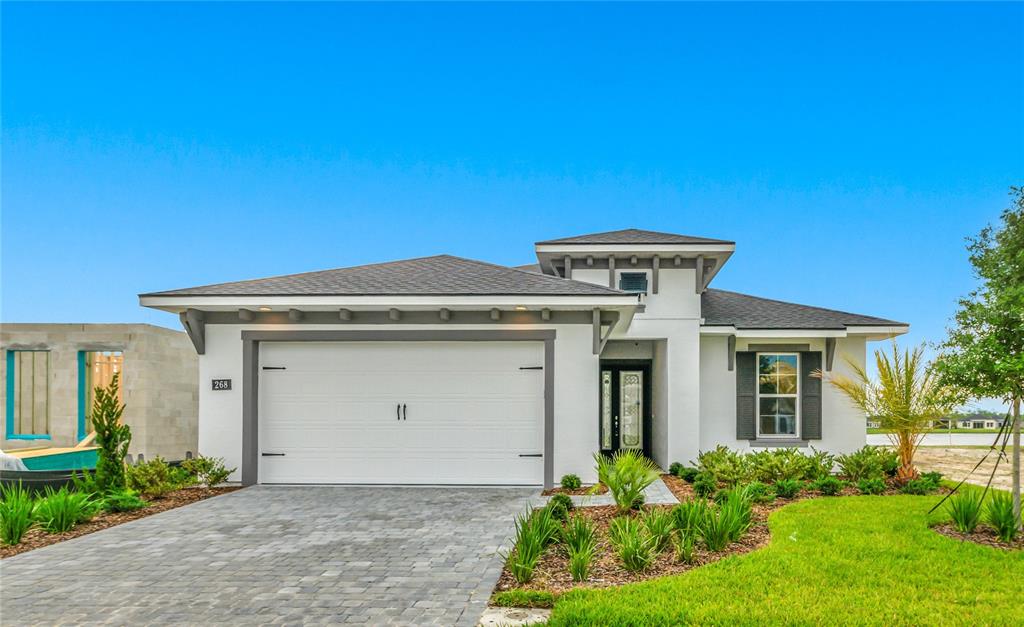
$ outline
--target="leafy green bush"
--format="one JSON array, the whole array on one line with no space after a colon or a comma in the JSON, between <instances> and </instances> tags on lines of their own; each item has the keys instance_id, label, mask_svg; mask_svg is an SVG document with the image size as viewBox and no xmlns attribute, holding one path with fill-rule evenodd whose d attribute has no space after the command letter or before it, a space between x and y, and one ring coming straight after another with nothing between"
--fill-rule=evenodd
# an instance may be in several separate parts
<instances>
[{"instance_id":1,"label":"leafy green bush","mask_svg":"<svg viewBox=\"0 0 1024 627\"><path fill-rule=\"evenodd\" d=\"M735 507L729 507L718 506L711 509L700 530L700 535L705 545L710 551L717 552L722 550L732 542L734 538L740 537L745 530L740 513Z\"/></svg>"},{"instance_id":2,"label":"leafy green bush","mask_svg":"<svg viewBox=\"0 0 1024 627\"><path fill-rule=\"evenodd\" d=\"M921 479L929 482L933 484L936 491L941 486L941 482L943 477L942 473L938 472L927 472L921 474Z\"/></svg>"},{"instance_id":3,"label":"leafy green bush","mask_svg":"<svg viewBox=\"0 0 1024 627\"><path fill-rule=\"evenodd\" d=\"M119 403L118 394L120 373L115 373L107 387L96 387L94 393L94 401L90 417L93 429L96 433L95 442L99 448L96 467L94 476L97 488L95 492L104 493L110 490L124 488L126 484L125 467L124 461L132 438L130 427L120 422L125 406Z\"/></svg>"},{"instance_id":4,"label":"leafy green bush","mask_svg":"<svg viewBox=\"0 0 1024 627\"><path fill-rule=\"evenodd\" d=\"M34 500L27 490L25 490L20 482L16 485L0 486L0 539L4 544L13 545L20 543L23 536L33 523Z\"/></svg>"},{"instance_id":5,"label":"leafy green bush","mask_svg":"<svg viewBox=\"0 0 1024 627\"><path fill-rule=\"evenodd\" d=\"M236 469L226 469L223 458L217 458L201 456L182 462L181 467L196 479L199 483L208 487L212 487L224 482Z\"/></svg>"},{"instance_id":6,"label":"leafy green bush","mask_svg":"<svg viewBox=\"0 0 1024 627\"><path fill-rule=\"evenodd\" d=\"M78 524L89 520L99 511L99 502L94 499L92 495L68 490L66 486L57 491L48 487L43 498L36 503L34 517L43 529L51 533L60 533L68 531Z\"/></svg>"},{"instance_id":7,"label":"leafy green bush","mask_svg":"<svg viewBox=\"0 0 1024 627\"><path fill-rule=\"evenodd\" d=\"M109 492L102 498L101 505L103 510L109 513L113 513L134 511L142 508L146 506L147 502L140 498L138 494L133 490L126 488L119 490L114 490Z\"/></svg>"},{"instance_id":8,"label":"leafy green bush","mask_svg":"<svg viewBox=\"0 0 1024 627\"><path fill-rule=\"evenodd\" d=\"M653 549L655 553L661 553L669 544L671 535L675 525L673 517L669 510L661 508L653 508L643 514L641 519L644 528L648 534L654 541L654 545Z\"/></svg>"},{"instance_id":9,"label":"leafy green bush","mask_svg":"<svg viewBox=\"0 0 1024 627\"><path fill-rule=\"evenodd\" d=\"M547 591L514 589L495 593L491 600L492 605L503 607L516 607L549 608L553 606L555 597L552 593Z\"/></svg>"},{"instance_id":10,"label":"leafy green bush","mask_svg":"<svg viewBox=\"0 0 1024 627\"><path fill-rule=\"evenodd\" d=\"M776 449L764 449L748 455L752 469L752 478L761 482L771 484L788 479L796 480L804 478L808 471L810 464L810 459L795 448L780 448Z\"/></svg>"},{"instance_id":11,"label":"leafy green bush","mask_svg":"<svg viewBox=\"0 0 1024 627\"><path fill-rule=\"evenodd\" d=\"M582 482L579 476L575 474L566 474L561 477L560 484L562 488L569 490L574 490L578 489L582 486Z\"/></svg>"},{"instance_id":12,"label":"leafy green bush","mask_svg":"<svg viewBox=\"0 0 1024 627\"><path fill-rule=\"evenodd\" d=\"M691 535L698 534L706 519L709 514L710 507L706 501L701 499L690 499L682 502L674 507L671 512L675 528L680 532Z\"/></svg>"},{"instance_id":13,"label":"leafy green bush","mask_svg":"<svg viewBox=\"0 0 1024 627\"><path fill-rule=\"evenodd\" d=\"M623 516L612 520L609 527L609 536L625 568L632 572L641 572L647 569L654 560L656 553L655 549L658 541L649 534L644 526L637 519Z\"/></svg>"},{"instance_id":14,"label":"leafy green bush","mask_svg":"<svg viewBox=\"0 0 1024 627\"><path fill-rule=\"evenodd\" d=\"M702 471L697 473L692 485L697 496L705 498L715 493L718 488L718 483L712 473Z\"/></svg>"},{"instance_id":15,"label":"leafy green bush","mask_svg":"<svg viewBox=\"0 0 1024 627\"><path fill-rule=\"evenodd\" d=\"M801 481L793 479L783 479L776 482L773 487L777 497L782 498L791 499L797 496L803 487L803 483Z\"/></svg>"},{"instance_id":16,"label":"leafy green bush","mask_svg":"<svg viewBox=\"0 0 1024 627\"><path fill-rule=\"evenodd\" d=\"M699 452L698 457L698 467L701 472L710 474L716 481L731 486L749 481L752 477L752 467L747 456L741 453L734 451L723 445L719 445L714 450Z\"/></svg>"},{"instance_id":17,"label":"leafy green bush","mask_svg":"<svg viewBox=\"0 0 1024 627\"><path fill-rule=\"evenodd\" d=\"M840 493L844 488L846 483L836 477L829 475L812 482L811 488L827 496L834 496Z\"/></svg>"},{"instance_id":18,"label":"leafy green bush","mask_svg":"<svg viewBox=\"0 0 1024 627\"><path fill-rule=\"evenodd\" d=\"M675 555L677 561L688 564L693 562L696 533L677 530L672 537Z\"/></svg>"},{"instance_id":19,"label":"leafy green bush","mask_svg":"<svg viewBox=\"0 0 1024 627\"><path fill-rule=\"evenodd\" d=\"M835 457L824 451L818 451L811 446L812 453L804 456L808 459L803 479L810 481L814 481L831 476L832 471L835 465Z\"/></svg>"},{"instance_id":20,"label":"leafy green bush","mask_svg":"<svg viewBox=\"0 0 1024 627\"><path fill-rule=\"evenodd\" d=\"M883 478L866 478L857 482L857 488L861 494L870 495L875 495L883 493L886 488L886 484Z\"/></svg>"},{"instance_id":21,"label":"leafy green bush","mask_svg":"<svg viewBox=\"0 0 1024 627\"><path fill-rule=\"evenodd\" d=\"M560 535L560 528L557 522L553 518L548 508L534 509L530 508L525 513L516 516L514 524L516 532L515 545L511 555L506 556L509 569L516 581L521 584L529 582L532 578L534 569L544 549Z\"/></svg>"},{"instance_id":22,"label":"leafy green bush","mask_svg":"<svg viewBox=\"0 0 1024 627\"><path fill-rule=\"evenodd\" d=\"M881 452L883 472L888 476L892 477L896 475L901 464L899 455L895 450L879 447Z\"/></svg>"},{"instance_id":23,"label":"leafy green bush","mask_svg":"<svg viewBox=\"0 0 1024 627\"><path fill-rule=\"evenodd\" d=\"M698 468L690 467L683 467L677 474L678 477L688 483L693 484L699 472Z\"/></svg>"},{"instance_id":24,"label":"leafy green bush","mask_svg":"<svg viewBox=\"0 0 1024 627\"><path fill-rule=\"evenodd\" d=\"M684 466L679 462L674 462L669 465L668 473L674 476L678 477L680 472Z\"/></svg>"},{"instance_id":25,"label":"leafy green bush","mask_svg":"<svg viewBox=\"0 0 1024 627\"><path fill-rule=\"evenodd\" d=\"M178 487L174 480L170 466L158 455L152 460L127 467L127 483L129 488L145 496L153 498L159 498Z\"/></svg>"},{"instance_id":26,"label":"leafy green bush","mask_svg":"<svg viewBox=\"0 0 1024 627\"><path fill-rule=\"evenodd\" d=\"M914 495L927 495L933 493L938 489L938 485L927 479L919 478L907 481L900 490L905 494Z\"/></svg>"},{"instance_id":27,"label":"leafy green bush","mask_svg":"<svg viewBox=\"0 0 1024 627\"><path fill-rule=\"evenodd\" d=\"M569 512L575 507L572 500L568 495L562 494L555 494L550 499L546 507L550 510L553 518L559 521L565 521L568 517Z\"/></svg>"},{"instance_id":28,"label":"leafy green bush","mask_svg":"<svg viewBox=\"0 0 1024 627\"><path fill-rule=\"evenodd\" d=\"M748 490L744 487L737 487L732 490L727 492L718 507L719 510L729 510L729 515L736 518L737 522L732 531L734 535L730 538L730 542L738 540L750 527L752 520L752 498Z\"/></svg>"},{"instance_id":29,"label":"leafy green bush","mask_svg":"<svg viewBox=\"0 0 1024 627\"><path fill-rule=\"evenodd\" d=\"M1019 532L1019 528L1013 510L1012 498L1009 493L1001 492L993 492L985 510L985 519L993 528L1003 542L1009 543L1015 540Z\"/></svg>"},{"instance_id":30,"label":"leafy green bush","mask_svg":"<svg viewBox=\"0 0 1024 627\"><path fill-rule=\"evenodd\" d=\"M841 455L836 458L841 474L845 476L851 481L857 483L863 480L882 479L885 475L885 462L886 450L880 447L867 445L852 453Z\"/></svg>"},{"instance_id":31,"label":"leafy green bush","mask_svg":"<svg viewBox=\"0 0 1024 627\"><path fill-rule=\"evenodd\" d=\"M599 482L607 487L620 512L639 508L644 503L644 489L661 478L656 466L640 452L633 450L620 451L610 458L599 453L594 454Z\"/></svg>"},{"instance_id":32,"label":"leafy green bush","mask_svg":"<svg viewBox=\"0 0 1024 627\"><path fill-rule=\"evenodd\" d=\"M959 491L947 500L947 510L953 522L955 528L962 533L973 533L981 519L983 493L979 490L968 489Z\"/></svg>"},{"instance_id":33,"label":"leafy green bush","mask_svg":"<svg viewBox=\"0 0 1024 627\"><path fill-rule=\"evenodd\" d=\"M767 503L775 500L775 495L770 487L759 481L755 481L743 486L751 502L756 503Z\"/></svg>"}]
</instances>

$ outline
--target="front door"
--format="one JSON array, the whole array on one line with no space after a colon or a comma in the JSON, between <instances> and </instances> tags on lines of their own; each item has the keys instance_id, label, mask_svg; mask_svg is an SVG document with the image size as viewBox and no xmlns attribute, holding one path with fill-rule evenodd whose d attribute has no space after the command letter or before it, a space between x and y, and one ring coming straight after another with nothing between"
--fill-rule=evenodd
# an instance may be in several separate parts
<instances>
[{"instance_id":1,"label":"front door","mask_svg":"<svg viewBox=\"0 0 1024 627\"><path fill-rule=\"evenodd\" d=\"M649 455L650 424L651 420L650 362L602 362L600 377L600 447L603 453L609 454L625 449L633 449Z\"/></svg>"}]
</instances>

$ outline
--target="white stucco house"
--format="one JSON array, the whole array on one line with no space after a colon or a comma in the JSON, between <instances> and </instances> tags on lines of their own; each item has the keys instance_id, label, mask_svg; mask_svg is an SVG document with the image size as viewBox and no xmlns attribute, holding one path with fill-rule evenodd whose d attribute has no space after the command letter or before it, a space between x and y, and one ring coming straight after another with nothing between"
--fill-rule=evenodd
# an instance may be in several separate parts
<instances>
[{"instance_id":1,"label":"white stucco house","mask_svg":"<svg viewBox=\"0 0 1024 627\"><path fill-rule=\"evenodd\" d=\"M907 323L750 296L709 287L734 252L735 242L631 229L537 242L535 266L508 267L446 255L143 294L140 304L178 314L200 357L199 449L203 454L224 457L243 483L552 484L564 473L577 473L586 481L595 481L592 454L630 448L642 450L661 466L693 460L699 451L723 444L736 448L791 446L848 452L865 444L865 417L811 372L846 369L845 357L863 364L867 343L907 332Z\"/></svg>"}]
</instances>

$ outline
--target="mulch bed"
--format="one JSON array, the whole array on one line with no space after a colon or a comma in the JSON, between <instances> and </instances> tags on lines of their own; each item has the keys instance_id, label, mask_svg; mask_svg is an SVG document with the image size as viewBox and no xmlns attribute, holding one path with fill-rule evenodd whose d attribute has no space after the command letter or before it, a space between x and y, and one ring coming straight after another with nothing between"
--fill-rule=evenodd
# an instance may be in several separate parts
<instances>
[{"instance_id":1,"label":"mulch bed","mask_svg":"<svg viewBox=\"0 0 1024 627\"><path fill-rule=\"evenodd\" d=\"M16 545L0 545L0 559L6 558L38 548L82 536L127 522L186 505L202 500L242 489L238 486L209 488L193 487L173 491L158 499L150 500L146 507L131 512L113 513L100 512L90 521L78 524L68 532L55 534L49 533L38 527L34 527L25 533L20 543Z\"/></svg>"},{"instance_id":2,"label":"mulch bed","mask_svg":"<svg viewBox=\"0 0 1024 627\"><path fill-rule=\"evenodd\" d=\"M594 486L588 486L584 485L579 488L570 490L560 487L550 489L542 491L542 496L551 496L555 494L562 494L578 496L585 496L593 494L605 494L608 490L607 486L602 485L598 485L596 492L592 492Z\"/></svg>"},{"instance_id":3,"label":"mulch bed","mask_svg":"<svg viewBox=\"0 0 1024 627\"><path fill-rule=\"evenodd\" d=\"M940 534L957 540L971 542L991 547L1009 551L1016 550L1024 550L1024 535L1019 535L1018 538L1011 543L1002 542L994 530L984 525L979 525L972 534L965 534L956 530L952 523L943 523L932 528Z\"/></svg>"},{"instance_id":4,"label":"mulch bed","mask_svg":"<svg viewBox=\"0 0 1024 627\"><path fill-rule=\"evenodd\" d=\"M588 580L584 582L573 582L568 569L568 559L560 545L553 545L545 550L535 569L533 579L523 586L517 583L509 570L505 568L495 588L495 593L512 589L541 590L559 594L575 588L601 588L677 574L717 561L728 556L746 553L767 545L770 539L766 518L773 507L754 506L752 527L742 539L718 553L712 553L699 546L695 547L693 563L686 564L676 561L671 545L658 555L649 569L640 573L631 572L624 568L608 538L608 529L610 521L619 515L614 505L578 507L573 512L593 520L597 527L598 549L593 559ZM644 509L660 508L671 509L672 505L653 505Z\"/></svg>"},{"instance_id":5,"label":"mulch bed","mask_svg":"<svg viewBox=\"0 0 1024 627\"><path fill-rule=\"evenodd\" d=\"M824 497L816 492L805 490L792 499L777 498L767 504L753 504L752 524L745 536L722 551L713 554L699 545L695 547L693 563L687 564L677 562L671 545L660 554L649 569L641 573L629 572L622 565L607 536L610 521L619 515L614 505L577 507L574 512L589 518L596 523L599 548L591 564L590 576L586 582L574 582L569 574L567 557L559 545L553 545L544 551L534 571L533 579L528 584L518 585L507 566L503 571L494 591L499 592L516 589L549 591L557 595L576 588L600 588L642 581L685 572L730 556L747 553L766 546L771 540L767 522L769 515L775 510L798 501ZM697 498L692 485L674 475L664 473L660 478L679 501ZM989 530L980 528L974 535L985 534L988 541L1007 549ZM895 480L889 479L884 495L901 494ZM861 493L853 486L847 486L836 496L855 496ZM971 539L955 533L946 533L940 526L937 531L962 539ZM659 508L672 509L673 505L649 505L644 509ZM557 489L543 493L547 495L561 491ZM938 493L944 493L949 490L941 487ZM1024 537L1017 542L1024 547Z\"/></svg>"}]
</instances>

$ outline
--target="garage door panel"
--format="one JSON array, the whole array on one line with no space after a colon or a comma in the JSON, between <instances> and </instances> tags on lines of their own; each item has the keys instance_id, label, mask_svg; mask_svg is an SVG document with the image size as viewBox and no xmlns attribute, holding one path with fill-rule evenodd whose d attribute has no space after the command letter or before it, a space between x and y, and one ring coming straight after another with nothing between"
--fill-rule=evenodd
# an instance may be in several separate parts
<instances>
[{"instance_id":1,"label":"garage door panel","mask_svg":"<svg viewBox=\"0 0 1024 627\"><path fill-rule=\"evenodd\" d=\"M529 369L543 363L543 345L538 342L354 342L346 343L265 343L261 348L261 364L285 369L262 371L260 390L260 449L285 455L261 458L261 481L268 483L405 483L538 484L543 480L542 458L520 456L541 453L543 425L543 372ZM397 404L404 404L406 420L396 420Z\"/></svg>"}]
</instances>

